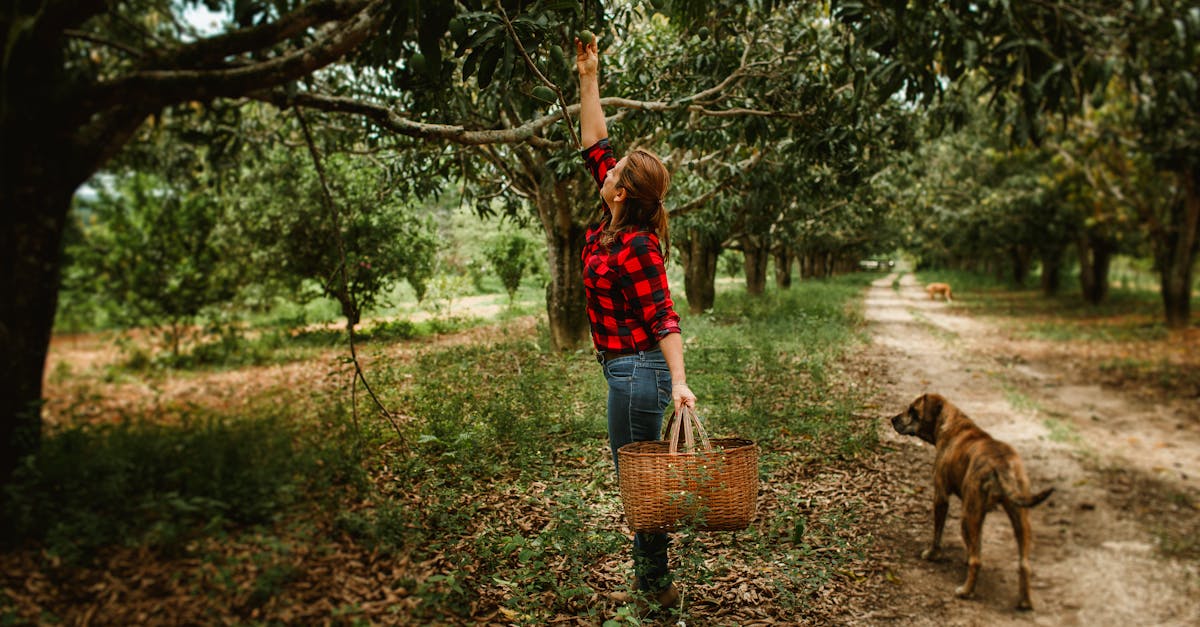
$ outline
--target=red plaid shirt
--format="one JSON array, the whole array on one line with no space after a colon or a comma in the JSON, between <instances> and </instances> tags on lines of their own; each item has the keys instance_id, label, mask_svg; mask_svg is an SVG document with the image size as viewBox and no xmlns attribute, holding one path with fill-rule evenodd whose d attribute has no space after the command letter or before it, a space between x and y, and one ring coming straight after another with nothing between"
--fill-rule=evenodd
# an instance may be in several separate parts
<instances>
[{"instance_id":1,"label":"red plaid shirt","mask_svg":"<svg viewBox=\"0 0 1200 627\"><path fill-rule=\"evenodd\" d=\"M609 207L602 201L602 220L587 230L582 256L587 308L595 348L599 351L630 352L650 349L662 338L671 333L680 333L679 318L673 307L659 240L655 233L645 230L619 233L609 249L604 249L598 240L611 218ZM617 162L607 139L602 139L582 153L587 168L599 187Z\"/></svg>"}]
</instances>

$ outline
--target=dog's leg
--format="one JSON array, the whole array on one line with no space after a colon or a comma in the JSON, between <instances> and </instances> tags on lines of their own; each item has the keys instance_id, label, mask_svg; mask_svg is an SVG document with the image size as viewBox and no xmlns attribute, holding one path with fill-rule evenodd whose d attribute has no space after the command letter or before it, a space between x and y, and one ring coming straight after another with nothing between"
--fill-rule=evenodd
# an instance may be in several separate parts
<instances>
[{"instance_id":1,"label":"dog's leg","mask_svg":"<svg viewBox=\"0 0 1200 627\"><path fill-rule=\"evenodd\" d=\"M964 544L968 555L967 574L966 579L960 587L956 589L956 595L961 598L969 598L973 593L981 563L982 528L986 512L979 496L964 495L962 518L962 531Z\"/></svg>"},{"instance_id":2,"label":"dog's leg","mask_svg":"<svg viewBox=\"0 0 1200 627\"><path fill-rule=\"evenodd\" d=\"M930 547L922 553L922 558L928 560L935 560L940 556L942 536L948 509L948 499L944 496L940 494L935 495L934 509L934 526L932 542Z\"/></svg>"},{"instance_id":3,"label":"dog's leg","mask_svg":"<svg viewBox=\"0 0 1200 627\"><path fill-rule=\"evenodd\" d=\"M1029 589L1031 573L1030 558L1030 551L1032 540L1032 535L1029 521L1028 510L1011 503L1005 502L1004 507L1013 527L1014 533L1018 546L1019 570L1019 589L1020 597L1017 609L1022 610L1033 610Z\"/></svg>"}]
</instances>

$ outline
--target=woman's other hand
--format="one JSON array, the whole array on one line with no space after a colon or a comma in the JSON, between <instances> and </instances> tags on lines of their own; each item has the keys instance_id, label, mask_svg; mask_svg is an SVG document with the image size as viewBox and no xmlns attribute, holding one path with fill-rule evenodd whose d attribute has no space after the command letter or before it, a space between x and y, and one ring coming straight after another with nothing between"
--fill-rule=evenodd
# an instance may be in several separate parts
<instances>
[{"instance_id":1,"label":"woman's other hand","mask_svg":"<svg viewBox=\"0 0 1200 627\"><path fill-rule=\"evenodd\" d=\"M672 392L674 405L677 410L684 406L695 409L696 397L692 392L686 383L678 383L672 385Z\"/></svg>"},{"instance_id":2,"label":"woman's other hand","mask_svg":"<svg viewBox=\"0 0 1200 627\"><path fill-rule=\"evenodd\" d=\"M598 71L598 48L595 39L589 44L585 44L579 39L575 37L575 43L577 54L577 67L580 76L595 76Z\"/></svg>"}]
</instances>

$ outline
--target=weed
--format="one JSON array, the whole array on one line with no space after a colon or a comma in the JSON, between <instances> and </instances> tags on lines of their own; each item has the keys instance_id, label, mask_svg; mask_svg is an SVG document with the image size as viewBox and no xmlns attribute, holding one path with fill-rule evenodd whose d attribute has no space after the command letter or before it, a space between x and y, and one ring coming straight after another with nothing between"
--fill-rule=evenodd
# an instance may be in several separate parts
<instances>
[{"instance_id":1,"label":"weed","mask_svg":"<svg viewBox=\"0 0 1200 627\"><path fill-rule=\"evenodd\" d=\"M1001 387L1008 403L1015 411L1028 412L1038 411L1040 408L1037 402L1027 395L1016 388L1010 383L1006 381L1001 381Z\"/></svg>"},{"instance_id":2,"label":"weed","mask_svg":"<svg viewBox=\"0 0 1200 627\"><path fill-rule=\"evenodd\" d=\"M1082 440L1074 428L1068 423L1052 418L1047 418L1043 423L1049 431L1049 436L1052 441L1076 445L1082 444Z\"/></svg>"}]
</instances>

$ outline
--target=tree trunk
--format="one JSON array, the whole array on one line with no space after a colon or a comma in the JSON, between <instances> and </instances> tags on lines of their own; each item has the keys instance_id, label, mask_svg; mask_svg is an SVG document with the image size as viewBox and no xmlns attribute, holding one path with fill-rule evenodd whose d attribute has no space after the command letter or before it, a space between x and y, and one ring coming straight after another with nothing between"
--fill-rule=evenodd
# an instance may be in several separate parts
<instances>
[{"instance_id":1,"label":"tree trunk","mask_svg":"<svg viewBox=\"0 0 1200 627\"><path fill-rule=\"evenodd\" d=\"M719 242L703 235L694 229L689 232L689 236L684 257L685 289L690 313L700 313L712 309L715 303L715 280L717 272L717 263L721 250Z\"/></svg>"},{"instance_id":2,"label":"tree trunk","mask_svg":"<svg viewBox=\"0 0 1200 627\"><path fill-rule=\"evenodd\" d=\"M1085 233L1080 236L1079 246L1080 272L1081 287L1085 301L1093 305L1097 305L1104 301L1109 289L1108 276L1113 247L1111 243L1104 238Z\"/></svg>"},{"instance_id":3,"label":"tree trunk","mask_svg":"<svg viewBox=\"0 0 1200 627\"><path fill-rule=\"evenodd\" d=\"M1041 259L1042 269L1040 283L1042 292L1044 296L1053 296L1058 293L1061 283L1061 269L1062 259L1064 251L1062 247L1054 247L1041 250Z\"/></svg>"},{"instance_id":4,"label":"tree trunk","mask_svg":"<svg viewBox=\"0 0 1200 627\"><path fill-rule=\"evenodd\" d=\"M6 162L0 185L0 214L5 215L5 225L0 231L0 388L0 484L6 483L20 458L36 452L40 446L43 373L56 311L59 286L61 240L74 186L54 178L51 167L42 170L25 159L11 159L11 146L3 148Z\"/></svg>"},{"instance_id":5,"label":"tree trunk","mask_svg":"<svg viewBox=\"0 0 1200 627\"><path fill-rule=\"evenodd\" d=\"M1032 247L1026 244L1018 244L1010 247L1010 256L1012 264L1012 279L1015 286L1019 288L1024 287L1029 275L1033 252Z\"/></svg>"},{"instance_id":6,"label":"tree trunk","mask_svg":"<svg viewBox=\"0 0 1200 627\"><path fill-rule=\"evenodd\" d=\"M762 295L765 291L767 265L769 257L769 252L761 236L747 235L740 238L743 250L747 290L750 295L755 296Z\"/></svg>"},{"instance_id":7,"label":"tree trunk","mask_svg":"<svg viewBox=\"0 0 1200 627\"><path fill-rule=\"evenodd\" d=\"M537 190L536 203L545 232L550 280L546 288L546 303L552 347L557 350L571 350L590 345L586 303L582 279L582 251L587 229L574 220L574 208L581 204L598 202L592 197L582 200L575 180L556 180L552 168L544 168Z\"/></svg>"},{"instance_id":8,"label":"tree trunk","mask_svg":"<svg viewBox=\"0 0 1200 627\"><path fill-rule=\"evenodd\" d=\"M828 277L830 273L829 262L829 255L824 252L816 252L814 260L813 276L819 278L824 278Z\"/></svg>"},{"instance_id":9,"label":"tree trunk","mask_svg":"<svg viewBox=\"0 0 1200 627\"><path fill-rule=\"evenodd\" d=\"M1179 174L1180 182L1185 192L1184 199L1172 208L1169 231L1156 239L1156 255L1161 274L1160 283L1166 323L1169 328L1175 329L1186 328L1190 322L1190 304L1194 265L1200 238L1200 183L1197 172L1189 168Z\"/></svg>"},{"instance_id":10,"label":"tree trunk","mask_svg":"<svg viewBox=\"0 0 1200 627\"><path fill-rule=\"evenodd\" d=\"M781 246L774 252L775 268L775 278L776 286L781 289L789 289L792 282L792 256L790 251L786 248Z\"/></svg>"}]
</instances>

